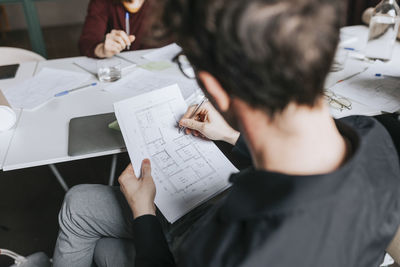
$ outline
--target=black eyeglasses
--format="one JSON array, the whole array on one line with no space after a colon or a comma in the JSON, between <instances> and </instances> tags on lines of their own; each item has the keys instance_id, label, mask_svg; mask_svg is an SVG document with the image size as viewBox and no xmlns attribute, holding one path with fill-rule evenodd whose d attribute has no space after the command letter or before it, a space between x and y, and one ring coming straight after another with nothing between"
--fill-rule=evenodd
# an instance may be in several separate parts
<instances>
[{"instance_id":1,"label":"black eyeglasses","mask_svg":"<svg viewBox=\"0 0 400 267\"><path fill-rule=\"evenodd\" d=\"M194 70L187 58L182 52L179 53L171 60L177 64L180 70L184 76L190 79L195 79L196 77Z\"/></svg>"}]
</instances>

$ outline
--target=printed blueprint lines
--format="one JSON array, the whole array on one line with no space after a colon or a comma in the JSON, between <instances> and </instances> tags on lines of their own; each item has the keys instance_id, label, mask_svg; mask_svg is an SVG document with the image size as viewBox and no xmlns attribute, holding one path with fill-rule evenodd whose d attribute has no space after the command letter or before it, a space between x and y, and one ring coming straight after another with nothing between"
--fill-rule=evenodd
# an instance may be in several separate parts
<instances>
[{"instance_id":1,"label":"printed blueprint lines","mask_svg":"<svg viewBox=\"0 0 400 267\"><path fill-rule=\"evenodd\" d=\"M166 148L151 155L151 157L156 165L165 176L165 181L168 181L176 193L178 193L183 190L190 190L198 183L216 173L214 169L199 151L195 145L191 143L191 138L183 135L171 141L174 143L173 148L168 152Z\"/></svg>"},{"instance_id":2,"label":"printed blueprint lines","mask_svg":"<svg viewBox=\"0 0 400 267\"><path fill-rule=\"evenodd\" d=\"M151 155L151 157L155 162L160 169L167 175L172 175L178 169L178 165L168 153L166 150L163 150L155 154Z\"/></svg>"},{"instance_id":3,"label":"printed blueprint lines","mask_svg":"<svg viewBox=\"0 0 400 267\"><path fill-rule=\"evenodd\" d=\"M178 132L177 122L188 109L178 87L175 85L115 103L115 112L122 131L127 148L136 174L140 175L141 162L146 158L150 158L152 166L152 174L157 190L155 202L169 222L174 222L195 207L229 187L228 177L237 170L212 142Z\"/></svg>"}]
</instances>

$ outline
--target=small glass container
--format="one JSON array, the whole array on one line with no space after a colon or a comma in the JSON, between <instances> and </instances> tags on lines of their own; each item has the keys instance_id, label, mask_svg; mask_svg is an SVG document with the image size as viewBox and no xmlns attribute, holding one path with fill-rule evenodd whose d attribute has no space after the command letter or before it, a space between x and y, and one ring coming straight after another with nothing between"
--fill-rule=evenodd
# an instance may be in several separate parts
<instances>
[{"instance_id":1,"label":"small glass container","mask_svg":"<svg viewBox=\"0 0 400 267\"><path fill-rule=\"evenodd\" d=\"M371 20L369 26L369 31L367 44L365 52L366 57L373 59L378 59L386 61L391 59L393 50L397 36L400 21L399 17L400 9L396 1L397 0L382 0L375 8L372 14Z\"/></svg>"},{"instance_id":2,"label":"small glass container","mask_svg":"<svg viewBox=\"0 0 400 267\"><path fill-rule=\"evenodd\" d=\"M108 59L103 59L98 61L97 64L97 72L98 78L100 82L113 82L119 80L121 77L121 61L118 59L114 58L110 58Z\"/></svg>"}]
</instances>

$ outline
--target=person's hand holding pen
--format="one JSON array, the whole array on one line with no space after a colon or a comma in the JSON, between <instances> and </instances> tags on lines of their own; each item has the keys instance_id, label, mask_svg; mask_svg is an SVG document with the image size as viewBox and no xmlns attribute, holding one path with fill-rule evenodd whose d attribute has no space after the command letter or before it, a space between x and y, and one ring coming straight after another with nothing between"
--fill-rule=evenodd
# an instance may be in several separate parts
<instances>
[{"instance_id":1,"label":"person's hand holding pen","mask_svg":"<svg viewBox=\"0 0 400 267\"><path fill-rule=\"evenodd\" d=\"M95 49L95 55L100 58L112 57L113 56L119 53L133 43L135 39L134 35L128 35L125 31L119 30L112 30L111 32L106 35L105 40L104 42L97 45Z\"/></svg>"},{"instance_id":2,"label":"person's hand holding pen","mask_svg":"<svg viewBox=\"0 0 400 267\"><path fill-rule=\"evenodd\" d=\"M233 145L235 145L240 135L240 133L232 128L225 120L220 113L216 110L212 104L207 101L200 106L194 115L193 112L197 107L197 105L193 105L189 107L187 111L179 122L179 127L185 127L184 131L187 134L191 134L195 136L198 136L212 140L224 141Z\"/></svg>"}]
</instances>

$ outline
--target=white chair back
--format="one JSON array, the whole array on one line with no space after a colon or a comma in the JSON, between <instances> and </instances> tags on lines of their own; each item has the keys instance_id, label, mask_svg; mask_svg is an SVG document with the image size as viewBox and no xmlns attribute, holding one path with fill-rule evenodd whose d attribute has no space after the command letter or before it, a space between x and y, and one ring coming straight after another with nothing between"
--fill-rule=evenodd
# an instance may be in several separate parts
<instances>
[{"instance_id":1,"label":"white chair back","mask_svg":"<svg viewBox=\"0 0 400 267\"><path fill-rule=\"evenodd\" d=\"M42 56L31 51L19 48L9 47L0 47L0 66L3 65L17 64L25 62L34 61L42 61L46 59L42 57Z\"/></svg>"}]
</instances>

